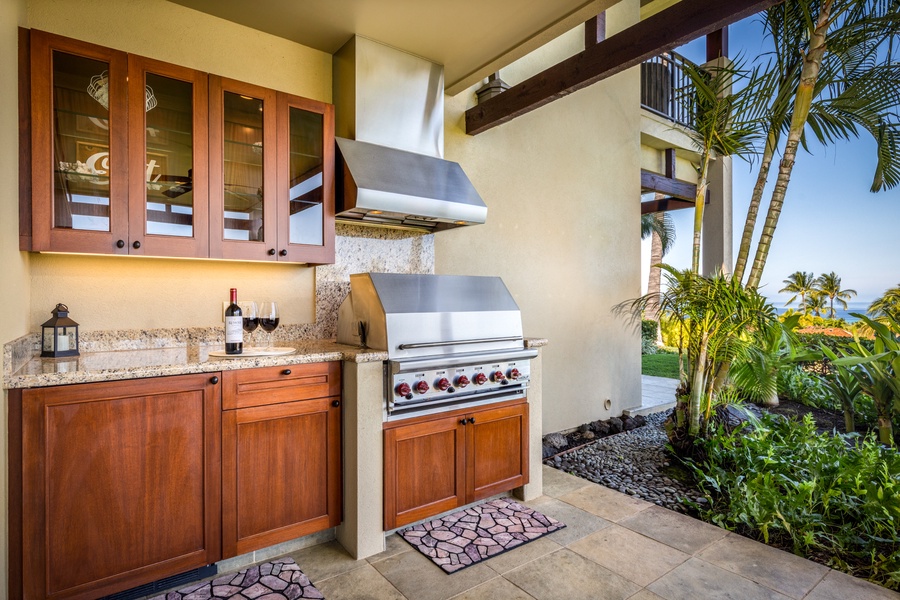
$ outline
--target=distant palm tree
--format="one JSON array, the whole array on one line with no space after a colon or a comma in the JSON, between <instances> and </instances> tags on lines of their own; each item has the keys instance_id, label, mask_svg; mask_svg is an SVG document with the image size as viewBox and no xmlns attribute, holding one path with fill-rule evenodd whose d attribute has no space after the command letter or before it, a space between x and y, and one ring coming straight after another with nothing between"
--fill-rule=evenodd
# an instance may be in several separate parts
<instances>
[{"instance_id":1,"label":"distant palm tree","mask_svg":"<svg viewBox=\"0 0 900 600\"><path fill-rule=\"evenodd\" d=\"M657 265L661 263L663 258L671 249L674 244L676 235L674 221L667 212L641 215L641 240L652 235L650 262L650 268L648 278L648 296L659 299L661 294L661 270ZM659 302L650 300L647 304L645 315L646 319L659 322Z\"/></svg>"},{"instance_id":2,"label":"distant palm tree","mask_svg":"<svg viewBox=\"0 0 900 600\"><path fill-rule=\"evenodd\" d=\"M834 272L820 275L816 280L816 286L823 296L828 298L829 302L829 311L828 315L831 319L836 317L836 312L834 307L835 301L846 311L848 307L847 300L857 295L856 291L852 289L841 289L841 277Z\"/></svg>"},{"instance_id":3,"label":"distant palm tree","mask_svg":"<svg viewBox=\"0 0 900 600\"><path fill-rule=\"evenodd\" d=\"M818 290L815 290L807 295L806 302L806 307L807 311L812 312L814 316L818 317L822 316L823 311L827 310L828 296Z\"/></svg>"},{"instance_id":4,"label":"distant palm tree","mask_svg":"<svg viewBox=\"0 0 900 600\"><path fill-rule=\"evenodd\" d=\"M785 287L778 291L781 293L787 292L795 294L784 305L789 306L799 297L800 301L799 308L805 314L809 314L809 309L807 303L807 297L816 291L815 280L814 274L810 272L800 271L796 271L783 281Z\"/></svg>"},{"instance_id":5,"label":"distant palm tree","mask_svg":"<svg viewBox=\"0 0 900 600\"><path fill-rule=\"evenodd\" d=\"M896 320L900 320L900 284L897 286L886 290L882 296L873 301L869 307L867 312L877 320L887 317Z\"/></svg>"}]
</instances>

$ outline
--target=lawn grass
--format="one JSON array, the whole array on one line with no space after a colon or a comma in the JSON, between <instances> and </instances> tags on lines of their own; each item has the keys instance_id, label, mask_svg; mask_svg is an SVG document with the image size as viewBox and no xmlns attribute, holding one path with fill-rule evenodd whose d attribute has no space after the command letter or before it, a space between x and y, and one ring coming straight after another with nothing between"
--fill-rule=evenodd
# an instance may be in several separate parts
<instances>
[{"instance_id":1,"label":"lawn grass","mask_svg":"<svg viewBox=\"0 0 900 600\"><path fill-rule=\"evenodd\" d=\"M678 364L678 354L659 353L655 354L642 355L642 374L647 375L677 379L679 377Z\"/></svg>"}]
</instances>

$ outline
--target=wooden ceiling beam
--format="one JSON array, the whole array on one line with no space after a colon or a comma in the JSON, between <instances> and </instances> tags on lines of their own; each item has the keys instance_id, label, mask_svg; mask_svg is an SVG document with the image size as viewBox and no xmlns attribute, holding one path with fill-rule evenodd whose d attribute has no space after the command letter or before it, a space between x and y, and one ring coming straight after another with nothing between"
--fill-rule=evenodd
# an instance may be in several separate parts
<instances>
[{"instance_id":1,"label":"wooden ceiling beam","mask_svg":"<svg viewBox=\"0 0 900 600\"><path fill-rule=\"evenodd\" d=\"M471 135L481 133L564 96L631 67L663 51L669 50L759 12L782 1L778 0L682 0L676 4L598 43L589 45L584 51L512 87L508 90L473 107L466 111L466 132Z\"/></svg>"},{"instance_id":2,"label":"wooden ceiling beam","mask_svg":"<svg viewBox=\"0 0 900 600\"><path fill-rule=\"evenodd\" d=\"M645 201L641 203L641 215L649 214L674 210L685 209L694 207L694 203L677 198L667 197L665 198Z\"/></svg>"},{"instance_id":3,"label":"wooden ceiling beam","mask_svg":"<svg viewBox=\"0 0 900 600\"><path fill-rule=\"evenodd\" d=\"M696 197L696 185L681 181L656 173L642 169L641 172L641 190L644 192L655 192L676 198L682 200L694 202Z\"/></svg>"}]
</instances>

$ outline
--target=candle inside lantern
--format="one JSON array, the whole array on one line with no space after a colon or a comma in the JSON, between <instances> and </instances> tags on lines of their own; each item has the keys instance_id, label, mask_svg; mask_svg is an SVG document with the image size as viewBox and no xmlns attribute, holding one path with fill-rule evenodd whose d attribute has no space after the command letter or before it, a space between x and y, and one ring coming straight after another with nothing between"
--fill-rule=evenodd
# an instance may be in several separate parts
<instances>
[{"instance_id":1,"label":"candle inside lantern","mask_svg":"<svg viewBox=\"0 0 900 600\"><path fill-rule=\"evenodd\" d=\"M65 351L69 350L69 337L67 333L63 332L59 332L57 338L56 351Z\"/></svg>"}]
</instances>

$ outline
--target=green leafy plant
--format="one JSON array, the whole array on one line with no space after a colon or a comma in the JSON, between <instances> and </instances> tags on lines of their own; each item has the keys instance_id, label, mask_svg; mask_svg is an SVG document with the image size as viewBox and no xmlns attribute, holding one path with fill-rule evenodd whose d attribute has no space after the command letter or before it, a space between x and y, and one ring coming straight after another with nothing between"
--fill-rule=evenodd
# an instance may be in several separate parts
<instances>
[{"instance_id":1,"label":"green leafy plant","mask_svg":"<svg viewBox=\"0 0 900 600\"><path fill-rule=\"evenodd\" d=\"M838 410L840 406L822 379L814 373L808 372L802 364L791 364L782 366L778 372L778 393L780 397L809 406L831 410Z\"/></svg>"},{"instance_id":2,"label":"green leafy plant","mask_svg":"<svg viewBox=\"0 0 900 600\"><path fill-rule=\"evenodd\" d=\"M827 375L820 376L821 380L835 398L840 402L844 415L846 433L853 433L856 427L855 421L857 410L857 404L862 394L862 388L859 383L859 379L854 373L851 367L833 363L840 357L832 350L823 344L820 347L823 354L831 361L833 367Z\"/></svg>"},{"instance_id":3,"label":"green leafy plant","mask_svg":"<svg viewBox=\"0 0 900 600\"><path fill-rule=\"evenodd\" d=\"M751 330L743 334L749 337L750 342L742 356L733 363L730 369L731 380L747 397L756 402L771 406L778 405L779 383L779 373L787 366L807 358L793 332L797 326L800 316L795 316L782 320L777 320L765 328Z\"/></svg>"},{"instance_id":4,"label":"green leafy plant","mask_svg":"<svg viewBox=\"0 0 900 600\"><path fill-rule=\"evenodd\" d=\"M641 323L641 351L642 355L655 354L657 353L657 334L659 326L655 320L643 319Z\"/></svg>"}]
</instances>

